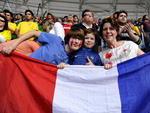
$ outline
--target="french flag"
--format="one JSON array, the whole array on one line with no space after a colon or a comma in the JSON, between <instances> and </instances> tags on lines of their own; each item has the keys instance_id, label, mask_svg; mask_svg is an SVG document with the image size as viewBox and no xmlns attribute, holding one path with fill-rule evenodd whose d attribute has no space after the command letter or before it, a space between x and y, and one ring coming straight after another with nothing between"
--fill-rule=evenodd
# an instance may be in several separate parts
<instances>
[{"instance_id":1,"label":"french flag","mask_svg":"<svg viewBox=\"0 0 150 113\"><path fill-rule=\"evenodd\" d=\"M0 54L0 113L150 113L150 54L146 54L141 56L122 63L113 68L109 70L105 70L102 66L79 66L75 65L73 66L69 66L64 69L57 69L57 67L19 54L18 53L14 53L8 56Z\"/></svg>"}]
</instances>

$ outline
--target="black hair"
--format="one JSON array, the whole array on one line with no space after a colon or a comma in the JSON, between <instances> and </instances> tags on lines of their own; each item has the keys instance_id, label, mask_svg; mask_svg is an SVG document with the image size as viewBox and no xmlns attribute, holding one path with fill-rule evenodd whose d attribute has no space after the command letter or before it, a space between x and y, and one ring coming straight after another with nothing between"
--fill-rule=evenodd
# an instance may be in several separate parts
<instances>
[{"instance_id":1,"label":"black hair","mask_svg":"<svg viewBox=\"0 0 150 113\"><path fill-rule=\"evenodd\" d=\"M93 16L94 16L93 12L91 10L87 9L85 9L82 13L82 19L84 17L86 12L91 12Z\"/></svg>"},{"instance_id":2,"label":"black hair","mask_svg":"<svg viewBox=\"0 0 150 113\"><path fill-rule=\"evenodd\" d=\"M34 17L34 13L30 10L25 10L25 14L26 16L27 12L30 12L33 17Z\"/></svg>"},{"instance_id":3,"label":"black hair","mask_svg":"<svg viewBox=\"0 0 150 113\"><path fill-rule=\"evenodd\" d=\"M8 13L9 13L12 18L11 22L15 21L14 20L14 16L12 12L8 10L4 10L5 16L7 12Z\"/></svg>"},{"instance_id":4,"label":"black hair","mask_svg":"<svg viewBox=\"0 0 150 113\"><path fill-rule=\"evenodd\" d=\"M148 15L144 15L142 18L142 22L143 21L146 19L148 18L145 18L149 16Z\"/></svg>"},{"instance_id":5,"label":"black hair","mask_svg":"<svg viewBox=\"0 0 150 113\"><path fill-rule=\"evenodd\" d=\"M77 17L78 19L78 16L77 15L73 15L73 18Z\"/></svg>"},{"instance_id":6,"label":"black hair","mask_svg":"<svg viewBox=\"0 0 150 113\"><path fill-rule=\"evenodd\" d=\"M48 16L49 14L52 18L53 22L56 22L56 18L53 14L48 12L47 15ZM47 20L47 17L46 18Z\"/></svg>"},{"instance_id":7,"label":"black hair","mask_svg":"<svg viewBox=\"0 0 150 113\"><path fill-rule=\"evenodd\" d=\"M6 10L3 11L5 14L8 13L12 16L10 17L13 17L13 13L12 12L8 10Z\"/></svg>"},{"instance_id":8,"label":"black hair","mask_svg":"<svg viewBox=\"0 0 150 113\"><path fill-rule=\"evenodd\" d=\"M121 13L123 13L127 15L128 17L128 15L127 11L123 10L121 10L117 12L117 19Z\"/></svg>"}]
</instances>

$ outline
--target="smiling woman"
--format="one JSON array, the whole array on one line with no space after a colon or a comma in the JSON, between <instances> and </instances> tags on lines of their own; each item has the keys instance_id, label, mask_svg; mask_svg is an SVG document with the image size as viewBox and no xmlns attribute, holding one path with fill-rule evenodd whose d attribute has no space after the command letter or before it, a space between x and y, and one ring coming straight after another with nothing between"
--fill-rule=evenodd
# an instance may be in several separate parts
<instances>
[{"instance_id":1,"label":"smiling woman","mask_svg":"<svg viewBox=\"0 0 150 113\"><path fill-rule=\"evenodd\" d=\"M121 62L125 61L140 55L144 54L144 52L140 49L139 49L138 45L131 41L120 41L118 35L119 27L115 21L114 22L111 18L107 18L103 20L101 25L101 29L100 33L102 37L106 42L108 46L108 48L105 48L101 53L100 51L100 56L104 65L104 68L107 69L111 68L111 67L116 65Z\"/></svg>"},{"instance_id":2,"label":"smiling woman","mask_svg":"<svg viewBox=\"0 0 150 113\"><path fill-rule=\"evenodd\" d=\"M6 18L2 15L0 15L0 43L11 40L11 31L8 30L8 22Z\"/></svg>"},{"instance_id":3,"label":"smiling woman","mask_svg":"<svg viewBox=\"0 0 150 113\"><path fill-rule=\"evenodd\" d=\"M0 16L0 21L3 22L5 22L5 20L1 17Z\"/></svg>"}]
</instances>

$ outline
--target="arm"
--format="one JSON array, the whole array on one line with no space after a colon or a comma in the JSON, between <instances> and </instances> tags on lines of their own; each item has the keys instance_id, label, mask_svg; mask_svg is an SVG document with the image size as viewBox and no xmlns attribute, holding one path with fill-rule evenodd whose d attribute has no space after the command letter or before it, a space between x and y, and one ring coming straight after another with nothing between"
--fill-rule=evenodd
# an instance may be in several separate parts
<instances>
[{"instance_id":1,"label":"arm","mask_svg":"<svg viewBox=\"0 0 150 113\"><path fill-rule=\"evenodd\" d=\"M126 25L125 26L126 31L127 29L128 34L132 41L133 40L135 42L136 42L141 38L137 35L133 33L135 32L132 30L130 25L128 24Z\"/></svg>"},{"instance_id":2,"label":"arm","mask_svg":"<svg viewBox=\"0 0 150 113\"><path fill-rule=\"evenodd\" d=\"M4 46L3 49L1 51L2 53L9 54L15 49L16 49L17 46L22 42L28 39L33 36L39 37L37 36L39 36L41 32L39 31L31 31L27 33L26 33L17 39L16 38L12 44L8 43L5 44L5 48Z\"/></svg>"},{"instance_id":3,"label":"arm","mask_svg":"<svg viewBox=\"0 0 150 113\"><path fill-rule=\"evenodd\" d=\"M63 40L64 40L65 34L63 26L62 27L61 23L57 22L54 24L54 28L56 35L61 37L62 39Z\"/></svg>"},{"instance_id":4,"label":"arm","mask_svg":"<svg viewBox=\"0 0 150 113\"><path fill-rule=\"evenodd\" d=\"M106 64L104 64L104 69L106 69L107 70L112 68L113 67L112 64L108 63Z\"/></svg>"},{"instance_id":5,"label":"arm","mask_svg":"<svg viewBox=\"0 0 150 113\"><path fill-rule=\"evenodd\" d=\"M85 64L88 65L94 65L91 59L87 56L87 61L89 61Z\"/></svg>"},{"instance_id":6,"label":"arm","mask_svg":"<svg viewBox=\"0 0 150 113\"><path fill-rule=\"evenodd\" d=\"M59 69L63 69L68 66L70 65L65 63L61 62L63 63L58 64L57 67Z\"/></svg>"},{"instance_id":7,"label":"arm","mask_svg":"<svg viewBox=\"0 0 150 113\"><path fill-rule=\"evenodd\" d=\"M144 52L139 48L138 47L137 55L139 56L144 54Z\"/></svg>"}]
</instances>

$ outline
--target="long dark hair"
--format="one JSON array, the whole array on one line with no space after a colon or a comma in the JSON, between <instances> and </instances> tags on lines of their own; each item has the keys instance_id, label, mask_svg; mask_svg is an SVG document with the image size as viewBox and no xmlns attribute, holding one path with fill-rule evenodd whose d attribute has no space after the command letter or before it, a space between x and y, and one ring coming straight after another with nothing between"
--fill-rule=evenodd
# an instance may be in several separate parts
<instances>
[{"instance_id":1,"label":"long dark hair","mask_svg":"<svg viewBox=\"0 0 150 113\"><path fill-rule=\"evenodd\" d=\"M6 18L4 17L6 16L0 15L0 18L3 18L5 23L4 28L1 30L0 31L1 32L4 30L8 30L8 22Z\"/></svg>"}]
</instances>

